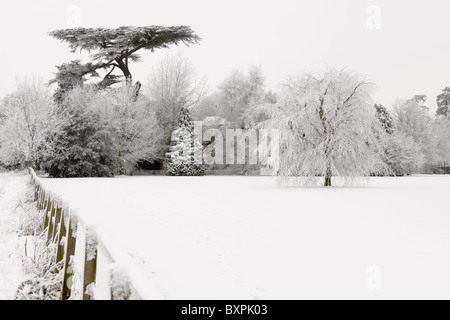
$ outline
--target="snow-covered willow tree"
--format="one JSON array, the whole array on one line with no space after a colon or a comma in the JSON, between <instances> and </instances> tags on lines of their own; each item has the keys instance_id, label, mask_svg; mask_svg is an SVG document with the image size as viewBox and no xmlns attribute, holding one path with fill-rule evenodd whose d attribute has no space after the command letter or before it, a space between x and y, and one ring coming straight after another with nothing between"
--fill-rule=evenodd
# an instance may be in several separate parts
<instances>
[{"instance_id":1,"label":"snow-covered willow tree","mask_svg":"<svg viewBox=\"0 0 450 320\"><path fill-rule=\"evenodd\" d=\"M39 153L49 128L58 124L55 121L55 108L52 95L48 88L41 80L33 78L18 81L16 91L5 98L0 105L0 161L6 164L12 165L21 164L28 164L35 168L39 157Z\"/></svg>"},{"instance_id":2,"label":"snow-covered willow tree","mask_svg":"<svg viewBox=\"0 0 450 320\"><path fill-rule=\"evenodd\" d=\"M269 127L281 129L280 146L280 164L279 175L290 177L309 177L310 179L298 179L299 181L316 182L318 176L324 177L324 186L331 186L333 177L340 176L353 179L364 177L386 170L386 166L382 159L383 153L383 137L385 133L376 116L370 96L373 85L367 82L357 74L341 70L331 69L319 75L307 74L288 80L281 95L280 100L272 110L271 119L264 124Z\"/></svg>"}]
</instances>

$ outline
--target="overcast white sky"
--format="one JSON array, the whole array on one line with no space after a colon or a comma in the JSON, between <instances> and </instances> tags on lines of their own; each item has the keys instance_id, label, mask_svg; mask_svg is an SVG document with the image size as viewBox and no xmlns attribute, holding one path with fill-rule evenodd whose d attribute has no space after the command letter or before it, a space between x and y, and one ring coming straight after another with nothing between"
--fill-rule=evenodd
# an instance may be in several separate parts
<instances>
[{"instance_id":1,"label":"overcast white sky","mask_svg":"<svg viewBox=\"0 0 450 320\"><path fill-rule=\"evenodd\" d=\"M366 74L378 86L374 96L375 101L390 106L397 97L409 98L416 94L428 94L428 104L433 111L436 107L435 99L444 87L450 86L450 0L416 1L408 0L296 0L260 1L230 0L225 1L203 0L192 1L180 0L165 1L121 0L15 0L1 3L0 14L1 63L0 98L14 90L16 79L28 75L39 75L45 80L51 79L57 65L76 59L78 55L70 54L66 44L62 44L46 35L51 30L70 27L76 17L69 8L74 5L80 9L79 21L82 27L106 27L158 25L190 25L203 39L199 46L169 50L175 54L181 49L193 62L200 76L206 76L213 90L233 69L245 69L252 65L262 65L269 87L275 87L288 76L309 71L320 71L329 64ZM131 66L135 80L145 80L156 62L169 51L143 54L143 62ZM367 21L373 16L366 11L370 5L376 5L381 10L379 31L367 28Z\"/></svg>"}]
</instances>

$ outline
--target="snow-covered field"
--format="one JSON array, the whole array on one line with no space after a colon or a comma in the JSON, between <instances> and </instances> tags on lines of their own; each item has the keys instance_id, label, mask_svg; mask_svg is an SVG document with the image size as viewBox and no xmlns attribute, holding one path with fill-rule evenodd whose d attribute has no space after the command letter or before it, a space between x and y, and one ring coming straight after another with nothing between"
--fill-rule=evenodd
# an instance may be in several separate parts
<instances>
[{"instance_id":1,"label":"snow-covered field","mask_svg":"<svg viewBox=\"0 0 450 320\"><path fill-rule=\"evenodd\" d=\"M18 286L25 276L22 271L22 254L24 246L24 240L19 236L18 229L18 221L19 217L15 214L15 211L20 195L24 193L27 187L28 179L25 174L11 173L6 174L2 173L0 176L0 300L10 300L14 298Z\"/></svg>"},{"instance_id":2,"label":"snow-covered field","mask_svg":"<svg viewBox=\"0 0 450 320\"><path fill-rule=\"evenodd\" d=\"M450 176L417 176L401 178L374 178L367 186L355 187L318 188L280 187L272 177L147 177L120 177L112 179L42 179L45 187L61 196L89 225L98 226L111 238L109 244L123 251L145 274L149 283L167 299L257 299L354 298L358 299L399 298L450 298L450 211L448 205L450 186Z\"/></svg>"}]
</instances>

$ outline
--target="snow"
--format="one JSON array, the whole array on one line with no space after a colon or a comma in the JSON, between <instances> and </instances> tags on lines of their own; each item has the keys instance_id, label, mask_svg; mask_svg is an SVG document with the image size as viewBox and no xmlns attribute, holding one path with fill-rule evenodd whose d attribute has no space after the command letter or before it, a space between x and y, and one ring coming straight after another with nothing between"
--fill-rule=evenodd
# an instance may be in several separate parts
<instances>
[{"instance_id":1,"label":"snow","mask_svg":"<svg viewBox=\"0 0 450 320\"><path fill-rule=\"evenodd\" d=\"M25 245L25 239L20 237L17 231L19 223L19 216L14 214L18 201L18 197L26 191L28 179L25 174L13 173L1 173L0 176L0 300L10 300L14 299L17 287L26 278L22 271L22 255Z\"/></svg>"},{"instance_id":2,"label":"snow","mask_svg":"<svg viewBox=\"0 0 450 320\"><path fill-rule=\"evenodd\" d=\"M450 213L448 209L448 196L450 189L450 176L417 176L401 178L374 178L367 186L319 188L281 187L273 177L152 177L119 177L111 179L41 179L44 187L57 194L77 213L87 226L101 230L102 240L106 239L108 250L121 269L129 268L134 276L130 281L141 289L158 292L166 299L335 299L446 299L450 298Z\"/></svg>"}]
</instances>

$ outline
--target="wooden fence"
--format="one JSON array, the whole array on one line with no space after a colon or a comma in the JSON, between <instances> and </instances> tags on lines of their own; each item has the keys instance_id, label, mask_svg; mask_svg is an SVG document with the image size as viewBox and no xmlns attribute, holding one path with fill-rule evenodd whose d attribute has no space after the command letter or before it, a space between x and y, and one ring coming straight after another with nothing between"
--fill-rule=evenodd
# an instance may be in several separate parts
<instances>
[{"instance_id":1,"label":"wooden fence","mask_svg":"<svg viewBox=\"0 0 450 320\"><path fill-rule=\"evenodd\" d=\"M146 281L145 276L134 270L128 265L123 266L123 254L112 246L108 246L108 236L99 228L88 227L79 216L64 204L63 200L46 190L42 182L36 175L33 169L28 169L31 177L31 184L34 188L34 199L38 208L42 213L42 221L47 237L47 245L53 244L57 245L56 263L63 263L64 280L62 286L61 300L157 300L163 298Z\"/></svg>"}]
</instances>

